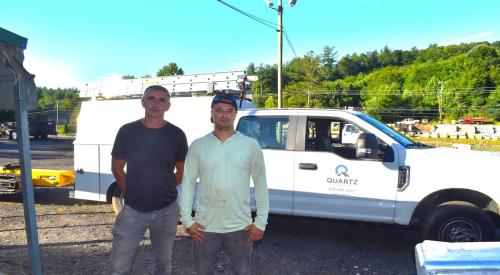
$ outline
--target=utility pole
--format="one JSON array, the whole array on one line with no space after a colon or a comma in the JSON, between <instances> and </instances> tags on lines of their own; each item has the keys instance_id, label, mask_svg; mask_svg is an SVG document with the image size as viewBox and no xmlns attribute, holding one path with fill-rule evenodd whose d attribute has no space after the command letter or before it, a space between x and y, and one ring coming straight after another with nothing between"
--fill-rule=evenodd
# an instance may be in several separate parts
<instances>
[{"instance_id":1,"label":"utility pole","mask_svg":"<svg viewBox=\"0 0 500 275\"><path fill-rule=\"evenodd\" d=\"M271 0L263 0L271 9L278 11L278 23L277 27L278 37L278 59L277 86L278 108L282 108L282 90L283 82L282 75L283 77L282 68L282 64L283 48L282 44L283 30L283 24L282 20L284 8L282 4L282 0L277 0L277 4L278 4L277 8L274 8L274 5ZM292 7L296 4L297 0L288 0L289 6L287 7Z\"/></svg>"},{"instance_id":2,"label":"utility pole","mask_svg":"<svg viewBox=\"0 0 500 275\"><path fill-rule=\"evenodd\" d=\"M443 86L444 86L442 81L440 81L440 88L438 96L438 102L439 118L439 122L443 121L442 120L442 103L443 90Z\"/></svg>"},{"instance_id":3,"label":"utility pole","mask_svg":"<svg viewBox=\"0 0 500 275\"><path fill-rule=\"evenodd\" d=\"M60 101L56 100L56 130L57 132L57 128L59 123L58 124L59 118L59 113L58 109L59 110L58 106L58 102Z\"/></svg>"},{"instance_id":4,"label":"utility pole","mask_svg":"<svg viewBox=\"0 0 500 275\"><path fill-rule=\"evenodd\" d=\"M278 0L278 5L277 9L278 13L278 30L277 28L278 36L278 77L277 81L278 81L277 85L278 93L278 108L282 108L282 56L283 52L282 41L283 32L282 31L282 19L283 11L282 0Z\"/></svg>"}]
</instances>

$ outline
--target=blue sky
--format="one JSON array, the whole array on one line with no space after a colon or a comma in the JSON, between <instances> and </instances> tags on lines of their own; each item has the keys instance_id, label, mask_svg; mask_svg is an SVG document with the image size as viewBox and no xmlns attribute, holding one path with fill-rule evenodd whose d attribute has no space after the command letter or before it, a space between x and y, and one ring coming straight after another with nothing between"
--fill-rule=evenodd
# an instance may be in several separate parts
<instances>
[{"instance_id":1,"label":"blue sky","mask_svg":"<svg viewBox=\"0 0 500 275\"><path fill-rule=\"evenodd\" d=\"M243 70L250 62L272 64L277 63L277 35L276 31L236 12L215 0L173 1L135 1L95 0L79 1L55 0L37 1L33 0L15 1L0 1L0 27L28 38L28 46L25 52L25 67L36 76L35 80L38 86L59 87L77 87L82 84L127 74L136 76L153 75L165 64L176 62L187 74L222 71ZM393 49L424 48L433 43L443 45L477 41L500 41L500 1L496 0L397 0L298 0L294 8L285 8L283 22L297 55L302 56L309 51L320 53L324 46L334 46L340 57L348 54L379 50L386 45ZM228 3L272 23L277 23L277 12L268 8L263 0L224 0ZM284 44L284 62L295 57L289 46Z\"/></svg>"}]
</instances>

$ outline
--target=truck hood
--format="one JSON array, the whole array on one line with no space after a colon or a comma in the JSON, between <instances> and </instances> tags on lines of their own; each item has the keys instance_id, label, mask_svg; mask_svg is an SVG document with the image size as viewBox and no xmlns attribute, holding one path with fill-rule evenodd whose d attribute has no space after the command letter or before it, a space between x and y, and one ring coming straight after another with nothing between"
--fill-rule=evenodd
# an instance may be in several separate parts
<instances>
[{"instance_id":1,"label":"truck hood","mask_svg":"<svg viewBox=\"0 0 500 275\"><path fill-rule=\"evenodd\" d=\"M449 148L444 148L425 148L407 149L408 158L415 156L419 158L426 156L429 157L443 159L448 160L449 158L459 158L465 163L471 164L471 159L474 160L476 159L479 160L495 159L500 160L500 152L490 152L482 151L468 150ZM457 159L453 160L457 162Z\"/></svg>"},{"instance_id":2,"label":"truck hood","mask_svg":"<svg viewBox=\"0 0 500 275\"><path fill-rule=\"evenodd\" d=\"M478 191L494 197L500 201L500 161L500 153L465 150L446 148L429 148L425 149L406 149L406 155L402 156L401 161L405 165L410 167L410 180L413 182L424 182L433 185L433 189L438 190L452 188L464 188Z\"/></svg>"}]
</instances>

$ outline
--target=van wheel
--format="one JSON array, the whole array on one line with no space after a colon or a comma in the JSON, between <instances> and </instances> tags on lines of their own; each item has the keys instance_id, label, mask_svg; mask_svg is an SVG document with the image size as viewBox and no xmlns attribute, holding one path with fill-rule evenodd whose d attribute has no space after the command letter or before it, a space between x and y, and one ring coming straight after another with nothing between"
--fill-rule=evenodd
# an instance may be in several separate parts
<instances>
[{"instance_id":1,"label":"van wheel","mask_svg":"<svg viewBox=\"0 0 500 275\"><path fill-rule=\"evenodd\" d=\"M121 211L124 206L124 198L123 194L118 186L119 185L116 185L113 191L112 198L112 206L114 211L116 215Z\"/></svg>"},{"instance_id":2,"label":"van wheel","mask_svg":"<svg viewBox=\"0 0 500 275\"><path fill-rule=\"evenodd\" d=\"M432 240L448 242L481 242L493 240L495 233L495 229L494 224L490 217L483 211L474 205L440 205L435 208L427 217L422 228L423 238L428 240Z\"/></svg>"}]
</instances>

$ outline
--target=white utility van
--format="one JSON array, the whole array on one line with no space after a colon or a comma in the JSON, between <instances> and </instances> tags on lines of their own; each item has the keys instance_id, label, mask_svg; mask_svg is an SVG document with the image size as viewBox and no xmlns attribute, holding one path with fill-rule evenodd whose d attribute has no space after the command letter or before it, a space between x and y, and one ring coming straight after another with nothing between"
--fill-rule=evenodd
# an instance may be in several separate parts
<instances>
[{"instance_id":1,"label":"white utility van","mask_svg":"<svg viewBox=\"0 0 500 275\"><path fill-rule=\"evenodd\" d=\"M122 99L118 100L94 100L82 102L81 108L77 123L77 132L74 145L75 188L72 197L80 199L112 202L114 210L118 212L122 205L121 193L111 172L111 152L115 137L120 127L125 124L144 117L144 110L141 104L141 99ZM205 135L213 129L210 120L210 108L212 97L208 96L199 97L171 97L171 109L165 113L165 117L167 121L179 127L185 132L189 144L195 139ZM253 108L254 104L243 100L241 109Z\"/></svg>"},{"instance_id":2,"label":"white utility van","mask_svg":"<svg viewBox=\"0 0 500 275\"><path fill-rule=\"evenodd\" d=\"M120 127L125 124L140 119L144 117L144 110L141 104L141 97L145 88L151 85L161 85L168 89L171 95L171 106L165 116L166 120L178 126L185 132L189 144L195 139L204 135L212 130L212 125L210 121L210 107L213 96L206 96L207 92L227 91L235 95L241 95L240 87L248 87L249 82L256 80L256 76L246 76L243 71L221 72L149 78L104 81L87 84L80 89L80 97L88 99L82 102L77 122L77 132L74 144L74 155L75 187L70 196L79 199L113 202L114 211L119 211L123 204L121 192L111 172L111 152L115 137ZM251 102L244 100L239 105L242 110L256 107Z\"/></svg>"}]
</instances>

